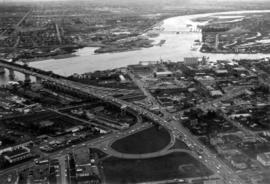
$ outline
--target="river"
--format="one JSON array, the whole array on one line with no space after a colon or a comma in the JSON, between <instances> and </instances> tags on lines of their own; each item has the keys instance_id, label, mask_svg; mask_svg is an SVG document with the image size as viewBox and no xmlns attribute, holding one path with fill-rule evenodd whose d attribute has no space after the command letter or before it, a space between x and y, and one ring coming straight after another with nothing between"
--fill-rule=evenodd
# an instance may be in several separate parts
<instances>
[{"instance_id":1,"label":"river","mask_svg":"<svg viewBox=\"0 0 270 184\"><path fill-rule=\"evenodd\" d=\"M240 59L244 58L253 59L261 58L270 56L270 54L207 54L199 52L199 50L192 50L191 47L193 46L194 40L201 39L202 35L201 32L189 32L190 28L186 26L189 24L195 27L201 24L206 24L201 22L194 22L193 19L202 17L215 16L235 16L235 19L239 19L239 15L249 13L269 13L270 10L265 10L261 11L241 11L225 12L201 14L181 16L169 18L164 20L160 27L162 30L159 36L152 39L158 44L162 39L167 41L161 46L156 46L149 48L144 48L140 50L131 51L115 53L95 54L93 50L97 49L88 47L86 48L80 49L74 54L78 55L75 57L59 59L51 59L33 62L29 64L31 66L50 71L66 76L75 73L79 73L79 74L93 71L117 68L126 66L132 64L136 64L140 61L146 61L169 60L175 62L182 61L184 57L200 57L205 56L214 61L220 59ZM176 32L180 32L180 34L176 34Z\"/></svg>"}]
</instances>

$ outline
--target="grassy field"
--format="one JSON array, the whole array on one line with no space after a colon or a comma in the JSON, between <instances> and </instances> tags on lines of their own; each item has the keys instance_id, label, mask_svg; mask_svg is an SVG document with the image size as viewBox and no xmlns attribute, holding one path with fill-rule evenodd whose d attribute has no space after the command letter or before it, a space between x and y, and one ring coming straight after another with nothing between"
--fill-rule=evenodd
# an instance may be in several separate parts
<instances>
[{"instance_id":1,"label":"grassy field","mask_svg":"<svg viewBox=\"0 0 270 184\"><path fill-rule=\"evenodd\" d=\"M213 173L187 153L180 152L176 152L168 155L156 158L148 159L139 159L133 160L125 159L121 159L113 157L106 159L103 163L106 183L115 184L130 183L134 183L152 181L157 181L173 179L179 179L193 177L208 176Z\"/></svg>"},{"instance_id":2,"label":"grassy field","mask_svg":"<svg viewBox=\"0 0 270 184\"><path fill-rule=\"evenodd\" d=\"M173 149L184 149L189 150L189 147L182 141L178 139L176 139L176 141L172 148Z\"/></svg>"},{"instance_id":3,"label":"grassy field","mask_svg":"<svg viewBox=\"0 0 270 184\"><path fill-rule=\"evenodd\" d=\"M159 129L155 127L154 127L147 129L138 133L134 134L120 140L119 140L112 144L112 148L118 151L123 153L136 154L141 154L155 152L160 150L169 144L170 140L170 134L163 128Z\"/></svg>"}]
</instances>

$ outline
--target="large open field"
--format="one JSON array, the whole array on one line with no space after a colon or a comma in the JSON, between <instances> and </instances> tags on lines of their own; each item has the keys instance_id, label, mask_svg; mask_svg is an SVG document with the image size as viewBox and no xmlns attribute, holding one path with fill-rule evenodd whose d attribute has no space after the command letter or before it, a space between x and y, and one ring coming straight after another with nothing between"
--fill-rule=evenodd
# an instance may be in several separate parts
<instances>
[{"instance_id":1,"label":"large open field","mask_svg":"<svg viewBox=\"0 0 270 184\"><path fill-rule=\"evenodd\" d=\"M134 134L120 140L119 140L112 144L112 148L119 152L133 154L141 154L155 152L160 150L168 145L170 141L170 134L163 128L159 129L155 127L154 127L147 129L138 133Z\"/></svg>"},{"instance_id":2,"label":"large open field","mask_svg":"<svg viewBox=\"0 0 270 184\"><path fill-rule=\"evenodd\" d=\"M105 160L103 163L106 183L115 184L130 183L134 183L152 181L157 181L173 179L180 178L178 179L185 178L207 176L212 175L211 171L201 164L191 156L189 154L181 152L177 152L165 156L149 159L139 159L133 160L121 159L112 157Z\"/></svg>"}]
</instances>

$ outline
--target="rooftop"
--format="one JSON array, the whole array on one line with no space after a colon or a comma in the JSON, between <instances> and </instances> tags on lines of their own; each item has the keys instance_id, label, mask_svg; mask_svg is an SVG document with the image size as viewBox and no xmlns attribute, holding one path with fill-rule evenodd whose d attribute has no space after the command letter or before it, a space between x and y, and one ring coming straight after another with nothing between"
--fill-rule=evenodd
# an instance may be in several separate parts
<instances>
[{"instance_id":1,"label":"rooftop","mask_svg":"<svg viewBox=\"0 0 270 184\"><path fill-rule=\"evenodd\" d=\"M270 152L268 152L264 153L258 154L258 157L262 157L260 158L266 161L270 161Z\"/></svg>"},{"instance_id":2,"label":"rooftop","mask_svg":"<svg viewBox=\"0 0 270 184\"><path fill-rule=\"evenodd\" d=\"M13 151L9 151L4 153L3 154L9 157L16 157L18 155L24 154L30 152L28 150L23 148L20 148Z\"/></svg>"},{"instance_id":3,"label":"rooftop","mask_svg":"<svg viewBox=\"0 0 270 184\"><path fill-rule=\"evenodd\" d=\"M78 165L82 165L89 164L90 162L90 157L88 148L83 148L76 150L74 153L74 158L77 166Z\"/></svg>"}]
</instances>

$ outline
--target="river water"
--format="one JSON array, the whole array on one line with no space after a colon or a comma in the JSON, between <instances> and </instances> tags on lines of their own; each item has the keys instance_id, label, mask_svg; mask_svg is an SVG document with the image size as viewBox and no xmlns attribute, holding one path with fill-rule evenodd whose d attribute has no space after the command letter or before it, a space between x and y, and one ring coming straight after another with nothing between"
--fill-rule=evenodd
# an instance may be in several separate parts
<instances>
[{"instance_id":1,"label":"river water","mask_svg":"<svg viewBox=\"0 0 270 184\"><path fill-rule=\"evenodd\" d=\"M263 11L247 11L225 12L202 14L191 15L174 17L164 20L159 29L163 29L162 30L159 36L152 39L158 44L162 39L167 41L161 46L156 46L149 48L144 48L140 50L115 53L95 54L94 51L97 48L86 48L80 49L74 54L78 55L75 57L59 59L51 59L33 62L29 64L31 66L50 71L66 76L75 73L82 73L91 72L97 70L102 70L123 67L132 64L136 64L141 61L146 61L169 60L175 62L182 61L184 57L200 57L205 56L214 61L220 59L240 59L244 58L253 59L266 57L270 57L270 54L210 54L200 53L199 50L192 50L191 47L193 46L194 40L201 39L202 36L200 32L189 32L190 28L186 26L189 24L194 28L201 24L206 24L204 23L194 22L193 19L202 17L215 16L235 16L235 19L239 19L240 14L253 13L269 13L270 10L265 10ZM180 34L176 34L176 32L180 32ZM2 76L2 82L4 77Z\"/></svg>"}]
</instances>

